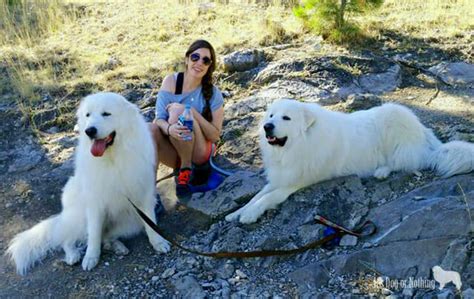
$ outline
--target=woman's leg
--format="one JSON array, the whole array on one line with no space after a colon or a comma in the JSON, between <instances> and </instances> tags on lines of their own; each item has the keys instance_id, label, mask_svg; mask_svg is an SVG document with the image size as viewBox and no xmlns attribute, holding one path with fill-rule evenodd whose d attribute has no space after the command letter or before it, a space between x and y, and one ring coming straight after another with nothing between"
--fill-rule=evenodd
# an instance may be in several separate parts
<instances>
[{"instance_id":1,"label":"woman's leg","mask_svg":"<svg viewBox=\"0 0 474 299\"><path fill-rule=\"evenodd\" d=\"M191 162L194 162L196 164L202 164L208 161L209 155L209 143L204 136L198 122L197 124L196 120L193 124L193 137L192 141L186 141L171 139L171 143L173 144L178 154L181 159L182 167L191 167ZM168 121L171 125L172 124L176 123L180 114L184 111L184 106L176 106L172 109L170 109L169 113L170 115Z\"/></svg>"},{"instance_id":2,"label":"woman's leg","mask_svg":"<svg viewBox=\"0 0 474 299\"><path fill-rule=\"evenodd\" d=\"M176 139L171 137L169 139L171 143L176 151L181 161L181 168L191 168L192 164L192 157L194 145L195 141L193 136L192 140L186 141L180 139ZM169 115L168 124L174 124L178 122L178 117L182 114L184 110L184 106L180 105L173 108L169 110ZM195 121L193 124L193 132L196 125Z\"/></svg>"},{"instance_id":3,"label":"woman's leg","mask_svg":"<svg viewBox=\"0 0 474 299\"><path fill-rule=\"evenodd\" d=\"M171 138L171 142L181 160L181 166L178 177L177 193L185 193L185 189L189 190L187 186L191 181L195 184L200 184L206 182L209 174L209 169L202 168L198 167L192 171L192 163L198 165L205 164L209 159L211 143L207 141L201 130L199 123L195 121L193 124L192 139L191 141L184 141ZM184 111L184 106L176 105L168 111L170 115L168 121L171 124L176 123L180 114Z\"/></svg>"},{"instance_id":4,"label":"woman's leg","mask_svg":"<svg viewBox=\"0 0 474 299\"><path fill-rule=\"evenodd\" d=\"M199 165L203 164L207 162L211 153L210 148L212 145L204 136L200 127L198 123L197 122L193 128L194 147L193 150L192 159L193 163Z\"/></svg>"},{"instance_id":5,"label":"woman's leg","mask_svg":"<svg viewBox=\"0 0 474 299\"><path fill-rule=\"evenodd\" d=\"M156 162L155 169L156 171L158 168L158 164L162 163L175 170L178 166L178 155L175 148L169 141L169 137L164 135L161 131L157 124L151 122L150 127L155 145L155 151L158 158Z\"/></svg>"}]
</instances>

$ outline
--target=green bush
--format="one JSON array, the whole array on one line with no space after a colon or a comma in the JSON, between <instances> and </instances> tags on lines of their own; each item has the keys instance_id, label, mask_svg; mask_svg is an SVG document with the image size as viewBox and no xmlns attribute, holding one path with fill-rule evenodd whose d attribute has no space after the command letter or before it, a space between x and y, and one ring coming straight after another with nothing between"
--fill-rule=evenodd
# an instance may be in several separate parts
<instances>
[{"instance_id":1,"label":"green bush","mask_svg":"<svg viewBox=\"0 0 474 299\"><path fill-rule=\"evenodd\" d=\"M345 16L346 12L361 13L381 6L384 0L303 0L300 5L296 6L293 10L294 14L303 21L305 27L320 35L324 38L337 43L352 42L359 40L361 35L360 29L355 25L345 20Z\"/></svg>"}]
</instances>

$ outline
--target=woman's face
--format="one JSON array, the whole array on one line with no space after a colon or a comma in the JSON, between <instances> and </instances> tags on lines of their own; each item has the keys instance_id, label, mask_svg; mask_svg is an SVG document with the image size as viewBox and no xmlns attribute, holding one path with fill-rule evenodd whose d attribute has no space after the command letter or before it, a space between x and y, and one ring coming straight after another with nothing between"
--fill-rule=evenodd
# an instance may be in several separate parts
<instances>
[{"instance_id":1,"label":"woman's face","mask_svg":"<svg viewBox=\"0 0 474 299\"><path fill-rule=\"evenodd\" d=\"M202 79L207 72L209 68L211 63L212 63L210 50L206 48L199 48L193 52L186 58L187 72L192 76Z\"/></svg>"}]
</instances>

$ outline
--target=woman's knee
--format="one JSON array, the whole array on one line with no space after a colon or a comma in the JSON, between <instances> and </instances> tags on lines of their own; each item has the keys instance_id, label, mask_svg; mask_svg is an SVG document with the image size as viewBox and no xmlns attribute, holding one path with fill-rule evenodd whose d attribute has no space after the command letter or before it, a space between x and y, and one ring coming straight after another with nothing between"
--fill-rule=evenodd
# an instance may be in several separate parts
<instances>
[{"instance_id":1,"label":"woman's knee","mask_svg":"<svg viewBox=\"0 0 474 299\"><path fill-rule=\"evenodd\" d=\"M209 159L211 152L210 154L209 146L207 143L206 146L196 147L195 148L193 152L193 162L198 165L206 163Z\"/></svg>"},{"instance_id":2,"label":"woman's knee","mask_svg":"<svg viewBox=\"0 0 474 299\"><path fill-rule=\"evenodd\" d=\"M168 123L173 124L177 122L178 120L179 114L180 116L183 112L185 107L181 104L173 104L168 110L169 115L168 122Z\"/></svg>"}]
</instances>

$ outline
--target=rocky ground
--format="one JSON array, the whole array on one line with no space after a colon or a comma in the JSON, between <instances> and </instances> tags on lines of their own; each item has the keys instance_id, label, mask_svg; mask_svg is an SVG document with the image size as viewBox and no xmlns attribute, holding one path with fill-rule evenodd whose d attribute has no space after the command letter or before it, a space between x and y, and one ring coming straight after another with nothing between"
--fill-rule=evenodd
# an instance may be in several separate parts
<instances>
[{"instance_id":1,"label":"rocky ground","mask_svg":"<svg viewBox=\"0 0 474 299\"><path fill-rule=\"evenodd\" d=\"M257 223L249 225L225 222L223 216L241 205L264 185L257 140L257 127L266 105L277 98L288 97L319 103L329 109L350 112L390 102L402 103L412 108L426 126L430 127L442 141L463 140L474 142L474 66L466 49L471 42L460 43L461 50L425 45L421 50L397 50L396 38L388 34L383 45L374 50L320 55L323 45L316 39L297 45L287 45L235 53L224 58L226 72L219 75L221 81L228 80L235 87L225 91L226 118L216 163L234 173L216 190L178 201L173 193L173 180L165 180L157 187L168 210L161 215L159 224L187 246L205 251L295 248L320 237L324 228L311 220L315 214L321 214L340 224L353 227L366 219L374 221L379 229L376 235L363 239L345 238L335 250L318 249L294 256L246 259L216 259L201 257L175 249L165 255L155 254L144 235L124 241L131 251L129 255L120 257L104 251L98 266L93 271L84 272L79 265L71 267L62 262L62 252L54 252L22 278L17 275L6 257L0 258L0 297L110 297L245 298L285 298L290 297L315 298L352 297L428 298L474 298L474 261L472 253L474 189L474 173L441 179L428 170L413 174L397 173L382 181L371 178L344 177L314 185L297 192L277 210L267 212ZM4 95L0 105L0 228L0 251L4 252L13 235L60 211L60 190L73 170L72 155L76 137L70 124L64 128L53 125L55 100L46 98L39 108L44 109L38 132L27 127L10 95ZM460 292L451 284L439 291L429 270L435 265L461 273L462 287ZM146 117L152 117L153 92L147 85L123 91L127 98L141 106ZM160 169L160 177L170 170Z\"/></svg>"}]
</instances>

